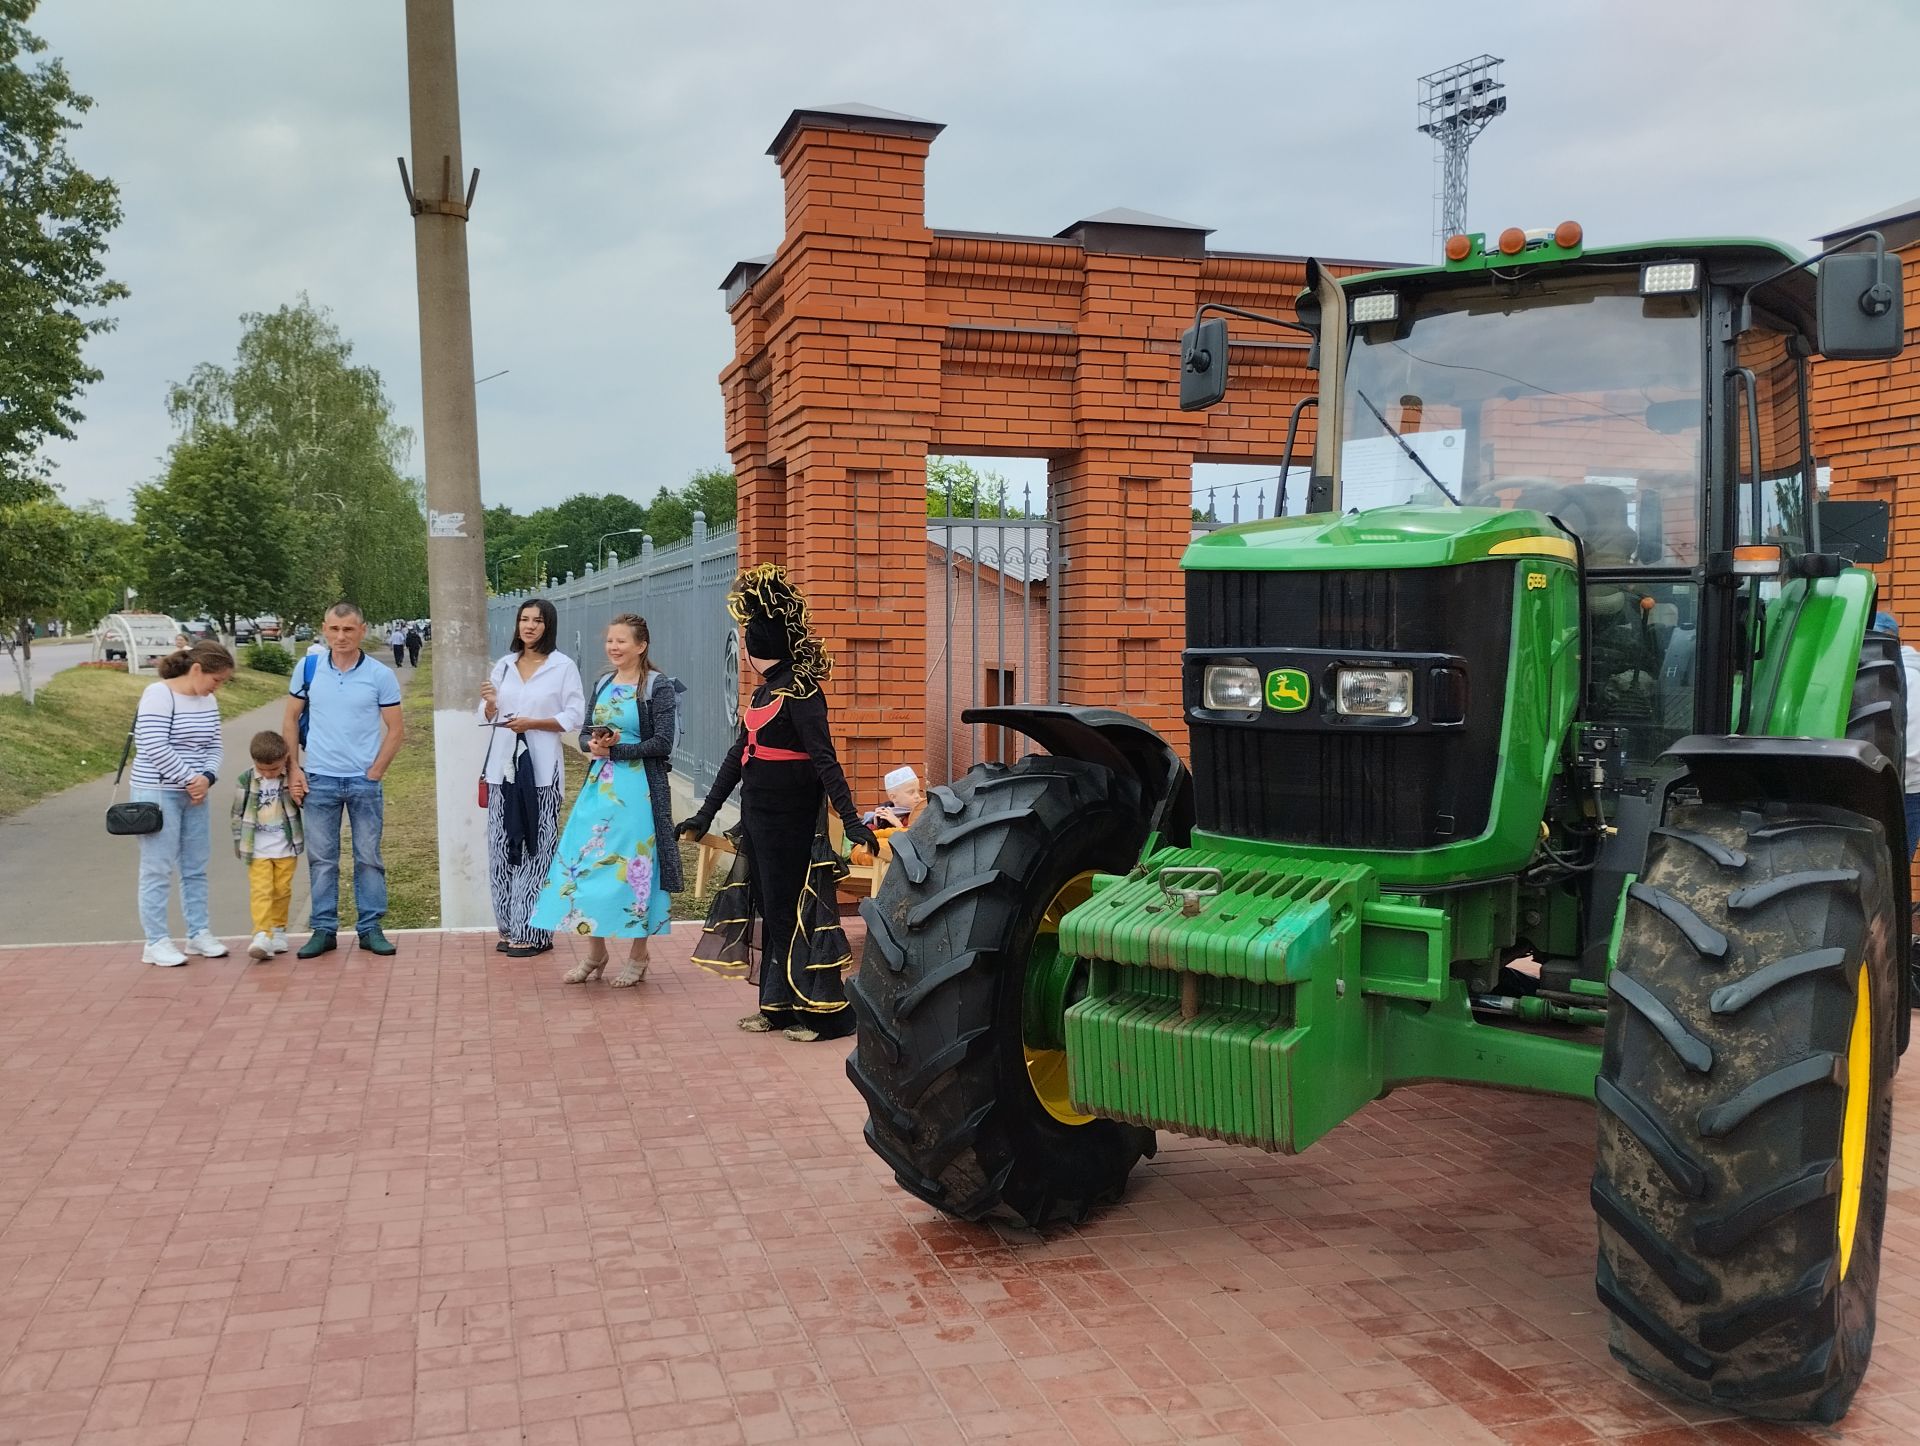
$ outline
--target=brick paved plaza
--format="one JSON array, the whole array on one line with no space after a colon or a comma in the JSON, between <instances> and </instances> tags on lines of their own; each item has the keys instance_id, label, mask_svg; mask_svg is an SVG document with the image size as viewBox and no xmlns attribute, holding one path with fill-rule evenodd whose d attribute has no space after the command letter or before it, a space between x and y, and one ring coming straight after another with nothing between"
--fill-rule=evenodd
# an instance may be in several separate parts
<instances>
[{"instance_id":1,"label":"brick paved plaza","mask_svg":"<svg viewBox=\"0 0 1920 1446\"><path fill-rule=\"evenodd\" d=\"M0 1442L372 1446L378 1443L955 1442L1631 1443L1908 1442L1920 1437L1915 1188L1920 1074L1907 1070L1876 1360L1850 1418L1836 1433L1744 1425L1643 1392L1609 1360L1591 1287L1590 1110L1567 1102L1430 1087L1398 1093L1292 1160L1166 1136L1123 1207L1045 1239L955 1225L902 1194L858 1139L863 1107L842 1076L843 1045L803 1046L734 1030L749 995L682 962L692 934L665 941L651 980L631 993L559 985L566 957L509 961L478 936L405 935L392 962L349 951L312 964L200 961L178 971L142 967L129 946L0 950Z\"/></svg>"}]
</instances>

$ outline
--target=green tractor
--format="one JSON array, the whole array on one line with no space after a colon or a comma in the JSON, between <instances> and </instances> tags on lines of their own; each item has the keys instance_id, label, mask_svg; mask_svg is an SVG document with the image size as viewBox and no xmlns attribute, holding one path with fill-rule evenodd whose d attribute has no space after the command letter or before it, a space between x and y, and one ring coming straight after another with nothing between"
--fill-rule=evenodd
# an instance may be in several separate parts
<instances>
[{"instance_id":1,"label":"green tractor","mask_svg":"<svg viewBox=\"0 0 1920 1446\"><path fill-rule=\"evenodd\" d=\"M1770 242L1722 240L1588 248L1571 222L1554 232L1453 238L1444 265L1336 278L1314 265L1296 311L1318 374L1313 464L1302 514L1203 533L1186 552L1185 715L1192 767L1147 726L1108 708L996 707L964 716L1026 734L1047 751L940 786L895 849L851 994L860 1026L848 1072L871 1109L865 1137L910 1193L964 1220L1075 1221L1118 1196L1160 1129L1294 1153L1399 1084L1449 1080L1594 1100L1598 1291L1625 1366L1684 1395L1759 1416L1837 1420L1863 1377L1871 1346L1891 1140L1891 1080L1909 1031L1909 900L1901 781L1904 705L1896 642L1874 631L1875 578L1833 548L1835 530L1870 536L1876 521L1820 502L1808 420L1808 359L1892 357L1902 345L1900 264L1872 234L1810 261ZM1182 341L1182 406L1207 407L1227 397L1226 308L1207 305Z\"/></svg>"}]
</instances>

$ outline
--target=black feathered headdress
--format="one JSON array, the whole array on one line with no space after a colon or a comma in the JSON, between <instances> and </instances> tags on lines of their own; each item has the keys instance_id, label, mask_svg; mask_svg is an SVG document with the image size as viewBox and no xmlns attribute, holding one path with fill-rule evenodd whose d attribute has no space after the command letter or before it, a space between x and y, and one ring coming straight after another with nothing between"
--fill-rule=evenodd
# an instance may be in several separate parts
<instances>
[{"instance_id":1,"label":"black feathered headdress","mask_svg":"<svg viewBox=\"0 0 1920 1446\"><path fill-rule=\"evenodd\" d=\"M777 564L764 564L741 571L727 599L728 611L735 621L746 626L748 653L753 656L790 661L793 683L777 691L796 697L806 697L817 691L831 673L832 661L821 642L811 631L808 604Z\"/></svg>"}]
</instances>

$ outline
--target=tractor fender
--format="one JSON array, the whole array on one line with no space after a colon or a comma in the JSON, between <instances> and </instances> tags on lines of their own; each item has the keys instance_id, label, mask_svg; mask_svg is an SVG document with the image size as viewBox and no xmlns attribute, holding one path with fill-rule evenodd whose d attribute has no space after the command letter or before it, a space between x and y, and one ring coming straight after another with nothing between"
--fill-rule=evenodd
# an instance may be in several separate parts
<instances>
[{"instance_id":1,"label":"tractor fender","mask_svg":"<svg viewBox=\"0 0 1920 1446\"><path fill-rule=\"evenodd\" d=\"M1036 742L1050 754L1098 764L1138 781L1150 813L1150 832L1161 844L1188 845L1195 816L1192 780L1186 764L1174 748L1151 727L1127 713L1112 708L1063 705L1016 705L970 708L961 712L962 723L1006 727Z\"/></svg>"},{"instance_id":2,"label":"tractor fender","mask_svg":"<svg viewBox=\"0 0 1920 1446\"><path fill-rule=\"evenodd\" d=\"M1836 806L1881 823L1890 845L1896 910L1893 932L1900 998L1900 1049L1905 1050L1910 1029L1911 989L1911 893L1909 871L1900 859L1899 841L1905 838L1903 786L1898 761L1887 759L1877 748L1861 740L1799 737L1692 735L1679 739L1667 750L1666 758L1685 766L1689 781L1706 803L1738 807L1762 800Z\"/></svg>"}]
</instances>

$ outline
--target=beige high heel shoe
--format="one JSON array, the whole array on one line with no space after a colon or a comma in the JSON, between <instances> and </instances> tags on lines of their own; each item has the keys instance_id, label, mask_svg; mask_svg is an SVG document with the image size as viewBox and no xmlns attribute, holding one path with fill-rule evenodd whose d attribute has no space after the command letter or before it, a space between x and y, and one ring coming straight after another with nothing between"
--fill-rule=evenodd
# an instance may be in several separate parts
<instances>
[{"instance_id":1,"label":"beige high heel shoe","mask_svg":"<svg viewBox=\"0 0 1920 1446\"><path fill-rule=\"evenodd\" d=\"M650 963L650 958L643 940L630 949L630 953L620 972L609 981L611 988L631 988L645 979Z\"/></svg>"},{"instance_id":2,"label":"beige high heel shoe","mask_svg":"<svg viewBox=\"0 0 1920 1446\"><path fill-rule=\"evenodd\" d=\"M601 950L597 955L589 954L563 976L563 983L572 984L583 984L592 980L602 974L610 960L603 944Z\"/></svg>"}]
</instances>

